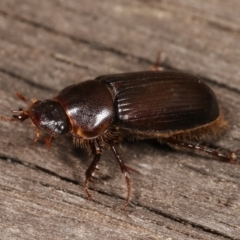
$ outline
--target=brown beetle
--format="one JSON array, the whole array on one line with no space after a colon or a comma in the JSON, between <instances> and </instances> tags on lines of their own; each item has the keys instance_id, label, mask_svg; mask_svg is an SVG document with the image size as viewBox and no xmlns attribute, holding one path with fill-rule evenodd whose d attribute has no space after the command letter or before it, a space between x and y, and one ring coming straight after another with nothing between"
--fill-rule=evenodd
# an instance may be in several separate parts
<instances>
[{"instance_id":1,"label":"brown beetle","mask_svg":"<svg viewBox=\"0 0 240 240\"><path fill-rule=\"evenodd\" d=\"M37 136L34 142L38 140L40 131L48 132L50 136L47 142L49 146L51 138L71 133L75 145L88 149L94 154L94 158L86 173L85 188L87 195L91 198L88 188L88 183L101 157L102 149L105 145L109 146L118 162L122 172L125 176L127 185L126 205L130 198L130 186L129 171L133 169L124 164L114 145L123 138L147 139L154 138L175 148L193 150L206 153L220 160L238 163L237 152L214 148L200 142L215 139L222 134L226 126L226 122L223 117L213 91L198 77L185 73L170 71L146 71L100 76L93 80L83 82L66 87L54 99L41 101L32 101L27 110L19 109L12 118L1 117L1 119L11 121L23 121L29 117L37 129ZM21 94L16 95L21 99L26 100Z\"/></svg>"}]
</instances>

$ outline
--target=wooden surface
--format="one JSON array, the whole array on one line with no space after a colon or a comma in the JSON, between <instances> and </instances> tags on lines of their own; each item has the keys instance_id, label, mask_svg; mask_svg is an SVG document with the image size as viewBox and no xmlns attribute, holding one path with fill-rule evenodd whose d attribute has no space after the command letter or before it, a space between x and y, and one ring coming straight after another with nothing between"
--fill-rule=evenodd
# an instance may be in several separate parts
<instances>
[{"instance_id":1,"label":"wooden surface","mask_svg":"<svg viewBox=\"0 0 240 240\"><path fill-rule=\"evenodd\" d=\"M125 212L117 208L123 205L126 192L125 181L111 153L106 150L103 155L97 181L90 184L93 201L89 201L84 192L84 172L92 160L84 151L73 146L70 136L53 141L50 151L46 149L43 140L33 146L28 146L36 134L25 124L12 124L1 121L0 132L0 239L169 239L240 239L240 167L215 161L192 154L178 152L162 146L153 141L125 142L118 148L126 163L141 173L132 175L132 201ZM57 92L67 85L96 77L102 74L146 70L153 64L157 51L162 50L167 57L165 66L177 70L181 69L202 76L214 90L230 122L228 132L215 144L232 149L240 149L240 0L223 1L219 0L184 0L180 1L168 0L97 1L85 0L1 0L0 5L0 114L10 116L10 110L27 106L13 95L16 90L28 98L44 99L53 97Z\"/></svg>"}]
</instances>

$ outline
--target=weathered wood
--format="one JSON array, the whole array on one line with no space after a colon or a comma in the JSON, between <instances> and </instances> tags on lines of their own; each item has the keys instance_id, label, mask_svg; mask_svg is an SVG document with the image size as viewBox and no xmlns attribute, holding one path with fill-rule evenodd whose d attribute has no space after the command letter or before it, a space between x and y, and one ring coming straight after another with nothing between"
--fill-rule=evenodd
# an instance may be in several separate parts
<instances>
[{"instance_id":1,"label":"weathered wood","mask_svg":"<svg viewBox=\"0 0 240 240\"><path fill-rule=\"evenodd\" d=\"M124 179L111 153L105 150L98 175L99 180L90 184L94 201L89 201L84 192L84 172L92 159L84 151L73 146L70 136L55 140L50 150L46 149L42 140L34 146L28 146L36 134L25 124L12 124L1 121L0 132L0 239L240 239L240 168L233 165L217 162L207 158L179 152L161 146L153 141L125 142L117 148L127 163L141 173L132 175L132 202L125 212L117 208L124 203L126 192ZM14 92L18 91L28 98L34 97L38 99L50 98L67 85L104 74L148 69L154 61L157 51L162 50L167 57L164 67L185 70L202 76L215 91L230 122L228 132L216 144L232 149L238 149L240 142L240 70L240 2L236 0L225 1L215 0L194 1L190 0L140 1L111 1L47 0L43 1L31 0L1 0L0 8L0 114L10 116L10 110L26 105L14 97Z\"/></svg>"}]
</instances>

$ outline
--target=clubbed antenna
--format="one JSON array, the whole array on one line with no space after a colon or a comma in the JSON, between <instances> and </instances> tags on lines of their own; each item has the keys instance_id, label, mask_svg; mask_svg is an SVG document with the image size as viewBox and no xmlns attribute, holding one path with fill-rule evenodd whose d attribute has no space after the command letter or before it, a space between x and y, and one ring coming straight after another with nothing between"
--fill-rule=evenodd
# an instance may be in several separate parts
<instances>
[{"instance_id":1,"label":"clubbed antenna","mask_svg":"<svg viewBox=\"0 0 240 240\"><path fill-rule=\"evenodd\" d=\"M14 121L18 121L22 122L28 118L29 118L29 116L28 111L25 111L21 108L18 109L20 110L13 110L12 113L13 113L12 117L10 117L0 116L0 120L11 122ZM21 94L17 92L15 94L19 99L23 101L28 102L28 100Z\"/></svg>"}]
</instances>

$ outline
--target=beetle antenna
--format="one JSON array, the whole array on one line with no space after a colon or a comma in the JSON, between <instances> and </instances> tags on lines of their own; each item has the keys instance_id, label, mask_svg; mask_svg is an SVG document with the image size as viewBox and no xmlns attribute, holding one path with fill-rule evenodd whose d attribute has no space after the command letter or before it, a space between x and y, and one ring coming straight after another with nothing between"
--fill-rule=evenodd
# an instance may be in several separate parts
<instances>
[{"instance_id":1,"label":"beetle antenna","mask_svg":"<svg viewBox=\"0 0 240 240\"><path fill-rule=\"evenodd\" d=\"M22 122L28 118L29 118L29 115L27 111L25 111L21 108L18 109L20 110L13 110L12 113L16 113L17 114L13 114L12 117L10 117L0 116L0 120L6 121L9 122L18 121Z\"/></svg>"},{"instance_id":2,"label":"beetle antenna","mask_svg":"<svg viewBox=\"0 0 240 240\"><path fill-rule=\"evenodd\" d=\"M18 109L20 110L12 110L11 112L13 113L12 117L10 117L0 116L0 120L11 122L16 121L22 122L28 118L29 118L29 114L28 111L26 111L21 108ZM31 104L36 100L34 99L30 101L27 100L23 95L18 92L15 92L15 95L21 100L25 102L29 102L27 103Z\"/></svg>"}]
</instances>

